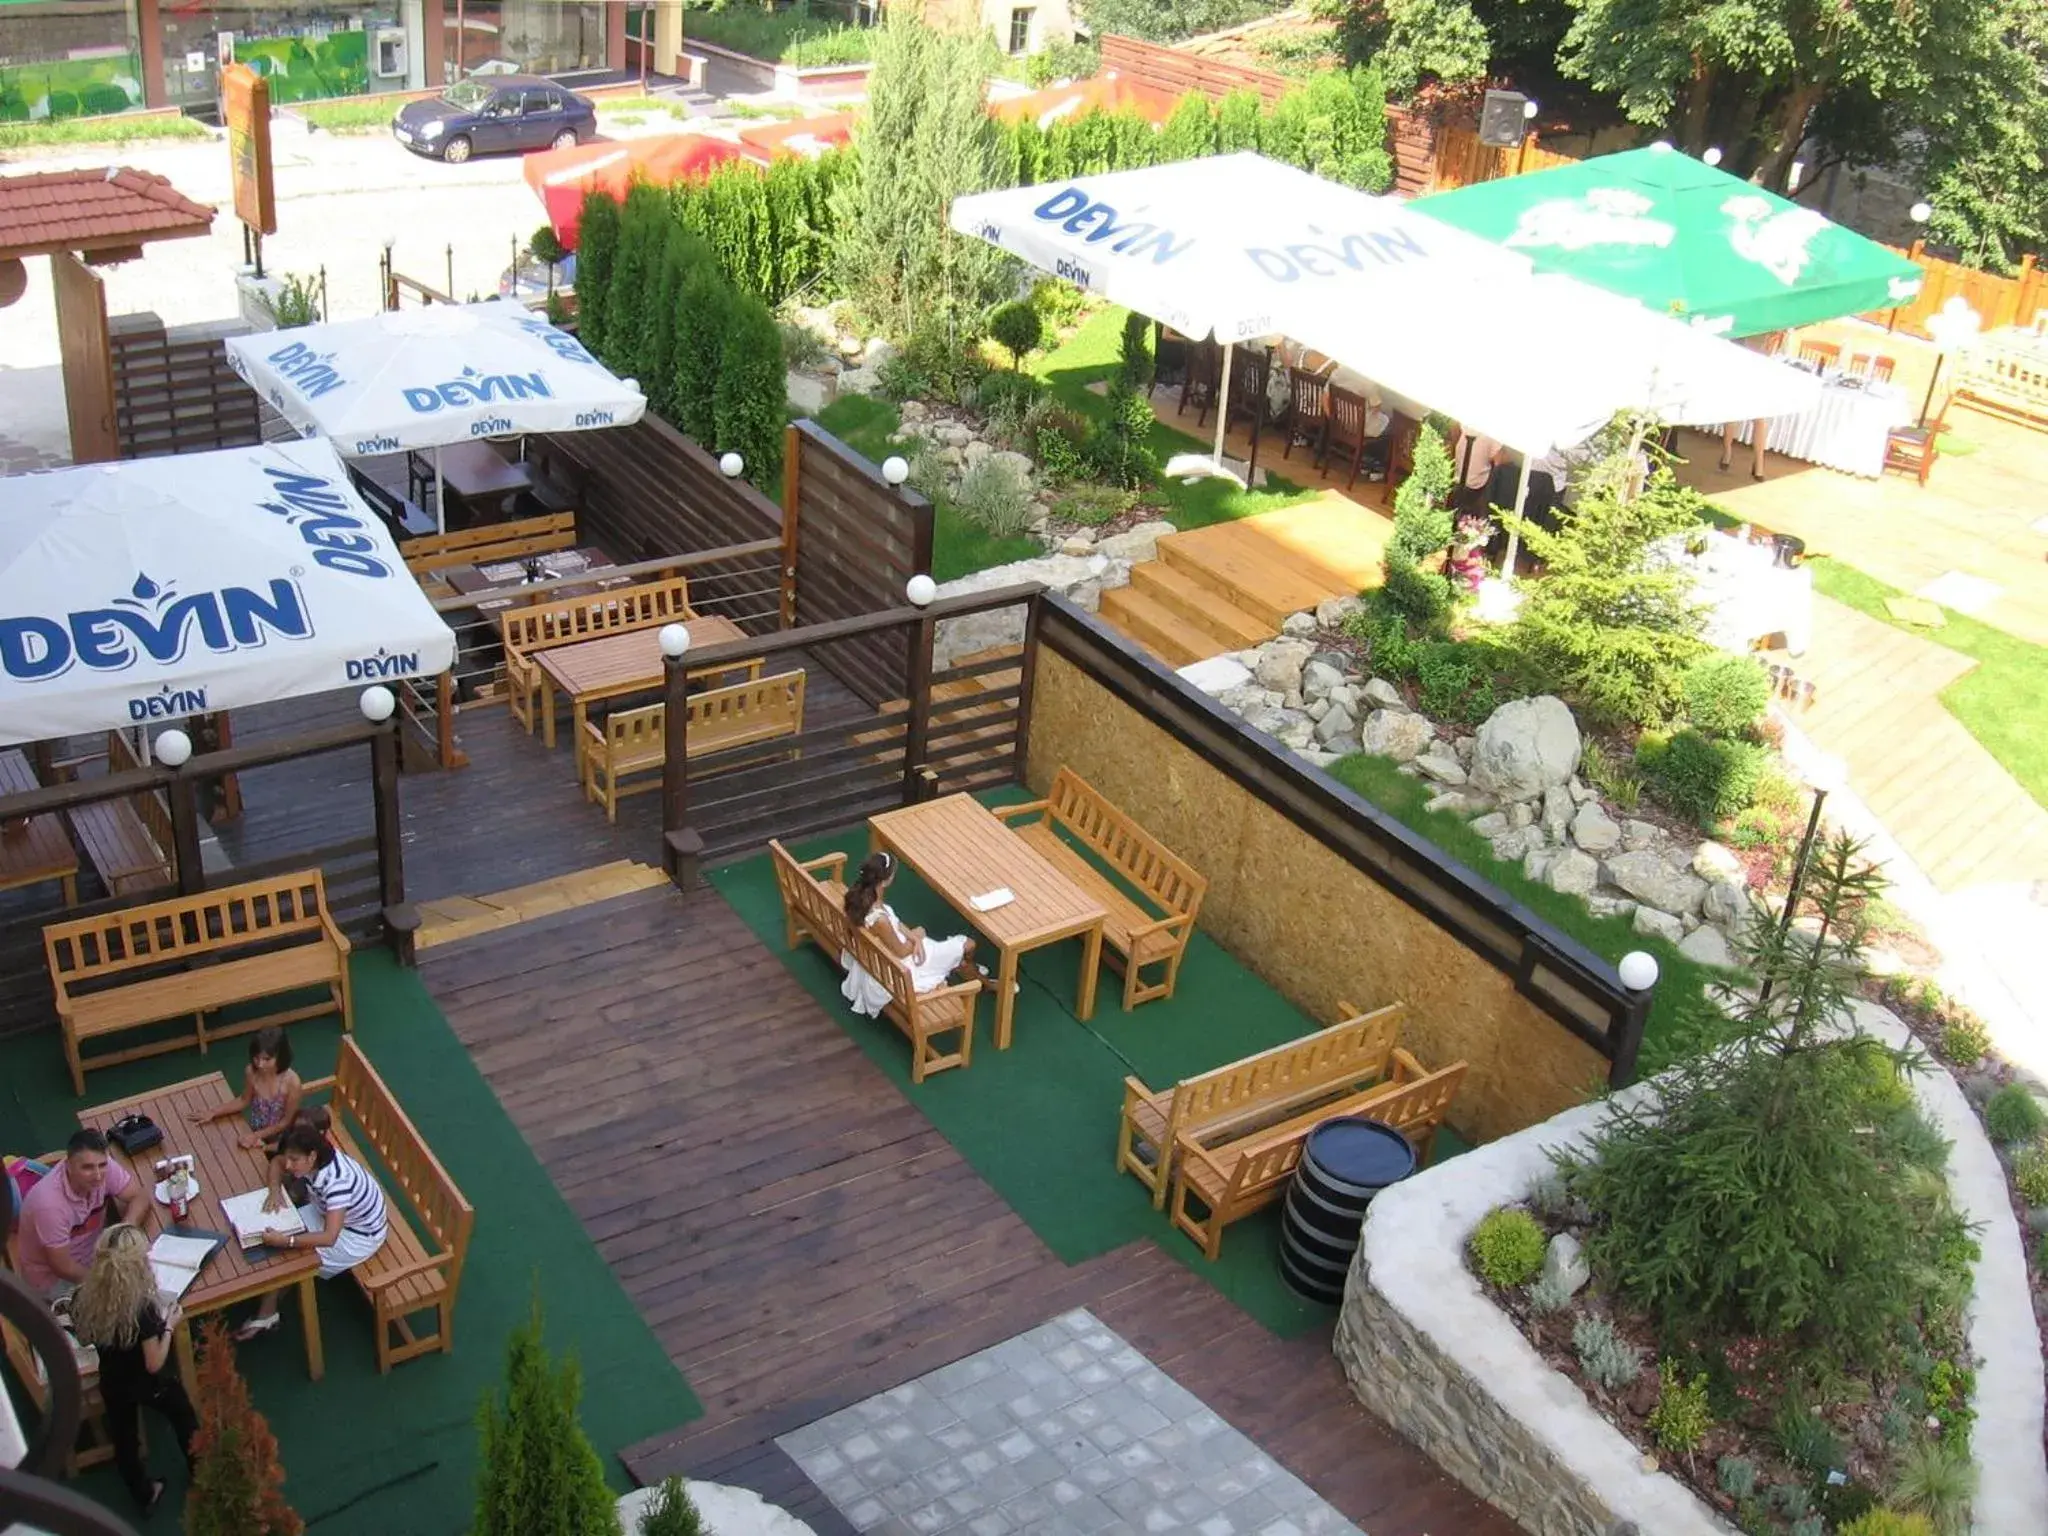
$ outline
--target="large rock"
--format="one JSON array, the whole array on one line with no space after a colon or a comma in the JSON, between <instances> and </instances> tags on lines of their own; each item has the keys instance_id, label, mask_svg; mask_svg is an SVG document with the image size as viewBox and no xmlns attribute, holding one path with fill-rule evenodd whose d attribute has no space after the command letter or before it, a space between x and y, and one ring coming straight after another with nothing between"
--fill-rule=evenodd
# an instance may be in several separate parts
<instances>
[{"instance_id":1,"label":"large rock","mask_svg":"<svg viewBox=\"0 0 2048 1536\"><path fill-rule=\"evenodd\" d=\"M1580 733L1567 705L1551 695L1502 704L1478 730L1470 777L1475 786L1499 798L1512 800L1536 798L1551 786L1565 786L1576 769L1581 751Z\"/></svg>"},{"instance_id":2,"label":"large rock","mask_svg":"<svg viewBox=\"0 0 2048 1536\"><path fill-rule=\"evenodd\" d=\"M1589 801L1579 806L1572 820L1570 830L1573 841L1581 848L1597 856L1613 852L1621 844L1622 830L1597 801Z\"/></svg>"},{"instance_id":3,"label":"large rock","mask_svg":"<svg viewBox=\"0 0 2048 1536\"><path fill-rule=\"evenodd\" d=\"M1579 896L1589 895L1597 884L1600 871L1599 863L1589 854L1576 848L1566 848L1559 853L1547 872L1545 879L1552 889L1564 894Z\"/></svg>"},{"instance_id":4,"label":"large rock","mask_svg":"<svg viewBox=\"0 0 2048 1536\"><path fill-rule=\"evenodd\" d=\"M1264 686L1285 693L1300 692L1305 667L1313 649L1306 641L1284 637L1270 642L1260 648L1258 661L1254 668L1254 675Z\"/></svg>"},{"instance_id":5,"label":"large rock","mask_svg":"<svg viewBox=\"0 0 2048 1536\"><path fill-rule=\"evenodd\" d=\"M1683 924L1679 918L1651 906L1643 905L1636 908L1632 920L1634 931L1639 934L1662 938L1674 944L1679 943L1684 937Z\"/></svg>"},{"instance_id":6,"label":"large rock","mask_svg":"<svg viewBox=\"0 0 2048 1536\"><path fill-rule=\"evenodd\" d=\"M1712 924L1702 924L1688 933L1678 945L1680 953L1699 963L1714 967L1727 968L1734 966L1736 961L1727 939Z\"/></svg>"},{"instance_id":7,"label":"large rock","mask_svg":"<svg viewBox=\"0 0 2048 1536\"><path fill-rule=\"evenodd\" d=\"M1467 773L1444 743L1437 742L1415 760L1415 765L1423 775L1436 782L1454 787L1461 786L1467 782Z\"/></svg>"},{"instance_id":8,"label":"large rock","mask_svg":"<svg viewBox=\"0 0 2048 1536\"><path fill-rule=\"evenodd\" d=\"M1382 708L1370 713L1365 723L1362 740L1364 751L1405 763L1414 760L1434 738L1434 728L1425 717L1404 711Z\"/></svg>"},{"instance_id":9,"label":"large rock","mask_svg":"<svg viewBox=\"0 0 2048 1536\"><path fill-rule=\"evenodd\" d=\"M1587 898L1587 906L1590 913L1597 918L1628 917L1637 909L1637 903L1628 898L1595 894Z\"/></svg>"},{"instance_id":10,"label":"large rock","mask_svg":"<svg viewBox=\"0 0 2048 1536\"><path fill-rule=\"evenodd\" d=\"M1111 557L1137 563L1156 558L1158 540L1176 531L1171 523L1160 519L1140 523L1121 533L1108 536L1100 541L1098 548Z\"/></svg>"},{"instance_id":11,"label":"large rock","mask_svg":"<svg viewBox=\"0 0 2048 1536\"><path fill-rule=\"evenodd\" d=\"M1311 659L1304 668L1300 686L1301 693L1305 699L1312 701L1330 696L1332 690L1342 683L1342 674L1338 669L1319 659Z\"/></svg>"},{"instance_id":12,"label":"large rock","mask_svg":"<svg viewBox=\"0 0 2048 1536\"><path fill-rule=\"evenodd\" d=\"M833 397L833 387L829 381L791 370L785 373L785 394L791 408L806 416L813 416L822 411Z\"/></svg>"},{"instance_id":13,"label":"large rock","mask_svg":"<svg viewBox=\"0 0 2048 1536\"><path fill-rule=\"evenodd\" d=\"M1701 910L1702 915L1709 921L1725 927L1747 921L1750 910L1748 887L1741 879L1727 879L1710 882Z\"/></svg>"},{"instance_id":14,"label":"large rock","mask_svg":"<svg viewBox=\"0 0 2048 1536\"><path fill-rule=\"evenodd\" d=\"M1710 882L1744 879L1745 870L1742 861L1734 851L1719 843L1710 840L1702 843L1694 853L1690 865L1692 873Z\"/></svg>"},{"instance_id":15,"label":"large rock","mask_svg":"<svg viewBox=\"0 0 2048 1536\"><path fill-rule=\"evenodd\" d=\"M1367 702L1377 708L1405 709L1406 705L1402 695L1395 685L1382 678L1372 677L1364 684L1363 695Z\"/></svg>"},{"instance_id":16,"label":"large rock","mask_svg":"<svg viewBox=\"0 0 2048 1536\"><path fill-rule=\"evenodd\" d=\"M1506 814L1496 811L1482 815L1473 820L1470 825L1473 831L1484 837L1497 837L1511 830L1509 822Z\"/></svg>"},{"instance_id":17,"label":"large rock","mask_svg":"<svg viewBox=\"0 0 2048 1536\"><path fill-rule=\"evenodd\" d=\"M1317 632L1318 624L1312 611L1300 611L1286 616L1281 625L1282 634L1292 637L1303 638L1312 636Z\"/></svg>"},{"instance_id":18,"label":"large rock","mask_svg":"<svg viewBox=\"0 0 2048 1536\"><path fill-rule=\"evenodd\" d=\"M881 393L881 383L877 370L869 366L842 371L838 377L838 388L840 393L873 396Z\"/></svg>"},{"instance_id":19,"label":"large rock","mask_svg":"<svg viewBox=\"0 0 2048 1536\"><path fill-rule=\"evenodd\" d=\"M1494 837L1491 842L1493 857L1505 863L1518 863L1534 848L1542 848L1540 828L1508 829Z\"/></svg>"},{"instance_id":20,"label":"large rock","mask_svg":"<svg viewBox=\"0 0 2048 1536\"><path fill-rule=\"evenodd\" d=\"M1565 784L1550 785L1544 792L1541 822L1547 838L1554 842L1563 841L1574 813L1574 803Z\"/></svg>"},{"instance_id":21,"label":"large rock","mask_svg":"<svg viewBox=\"0 0 2048 1536\"><path fill-rule=\"evenodd\" d=\"M1674 868L1658 855L1647 851L1621 853L1607 860L1605 870L1609 882L1647 905L1674 913L1695 913L1700 910L1707 888L1705 883L1685 870Z\"/></svg>"},{"instance_id":22,"label":"large rock","mask_svg":"<svg viewBox=\"0 0 2048 1536\"><path fill-rule=\"evenodd\" d=\"M1471 816L1486 812L1491 808L1491 801L1462 789L1449 789L1427 801L1423 809L1430 812L1447 812L1467 816Z\"/></svg>"},{"instance_id":23,"label":"large rock","mask_svg":"<svg viewBox=\"0 0 2048 1536\"><path fill-rule=\"evenodd\" d=\"M1551 867L1559 856L1559 851L1545 847L1532 847L1525 853L1522 867L1525 878L1538 882L1545 880Z\"/></svg>"},{"instance_id":24,"label":"large rock","mask_svg":"<svg viewBox=\"0 0 2048 1536\"><path fill-rule=\"evenodd\" d=\"M968 595L1026 582L1038 581L1092 611L1099 603L1100 591L1128 584L1129 563L1107 559L1099 554L1086 557L1050 555L983 570L940 584L937 594L942 597ZM934 646L934 667L950 666L957 657L997 646L1022 645L1026 609L1022 604L939 622Z\"/></svg>"},{"instance_id":25,"label":"large rock","mask_svg":"<svg viewBox=\"0 0 2048 1536\"><path fill-rule=\"evenodd\" d=\"M1580 1240L1568 1232L1560 1232L1551 1237L1546 1249L1541 1275L1543 1279L1555 1286L1562 1286L1567 1295L1575 1295L1590 1281L1590 1268L1583 1256Z\"/></svg>"},{"instance_id":26,"label":"large rock","mask_svg":"<svg viewBox=\"0 0 2048 1536\"><path fill-rule=\"evenodd\" d=\"M1354 595L1327 599L1315 608L1315 620L1322 629L1339 629L1346 620L1364 606L1362 600Z\"/></svg>"},{"instance_id":27,"label":"large rock","mask_svg":"<svg viewBox=\"0 0 2048 1536\"><path fill-rule=\"evenodd\" d=\"M1623 846L1627 851L1634 852L1660 847L1665 840L1663 830L1653 823L1637 819L1628 819L1623 824Z\"/></svg>"},{"instance_id":28,"label":"large rock","mask_svg":"<svg viewBox=\"0 0 2048 1536\"><path fill-rule=\"evenodd\" d=\"M1358 731L1357 723L1348 711L1332 705L1315 725L1314 738L1326 748L1342 751L1349 748Z\"/></svg>"}]
</instances>

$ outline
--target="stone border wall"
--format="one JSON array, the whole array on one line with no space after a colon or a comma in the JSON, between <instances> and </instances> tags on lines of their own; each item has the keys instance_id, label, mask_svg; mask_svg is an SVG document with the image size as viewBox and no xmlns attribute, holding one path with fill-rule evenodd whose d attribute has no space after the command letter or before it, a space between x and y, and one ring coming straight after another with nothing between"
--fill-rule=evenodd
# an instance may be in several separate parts
<instances>
[{"instance_id":1,"label":"stone border wall","mask_svg":"<svg viewBox=\"0 0 2048 1536\"><path fill-rule=\"evenodd\" d=\"M1675 1478L1645 1469L1638 1448L1593 1409L1576 1384L1544 1362L1508 1315L1493 1304L1464 1263L1463 1243L1487 1210L1524 1198L1550 1167L1550 1150L1583 1143L1610 1112L1606 1104L1586 1105L1425 1172L1375 1198L1350 1275L1335 1340L1335 1351L1357 1397L1459 1481L1540 1536L1721 1536L1732 1530ZM2044 1388L2021 1234L2013 1216L2002 1169L1962 1091L1942 1068L1930 1065L1913 1082L1921 1108L1953 1144L1947 1176L1959 1210L1981 1228L1975 1292L1968 1310L1970 1347L1979 1360L1973 1450L1980 1476L1972 1529L1981 1536L2048 1531L2048 1466L2043 1459ZM1887 1011L1858 1003L1857 1026L1897 1046L1911 1037ZM1641 1084L1620 1097L1627 1100L1650 1090Z\"/></svg>"}]
</instances>

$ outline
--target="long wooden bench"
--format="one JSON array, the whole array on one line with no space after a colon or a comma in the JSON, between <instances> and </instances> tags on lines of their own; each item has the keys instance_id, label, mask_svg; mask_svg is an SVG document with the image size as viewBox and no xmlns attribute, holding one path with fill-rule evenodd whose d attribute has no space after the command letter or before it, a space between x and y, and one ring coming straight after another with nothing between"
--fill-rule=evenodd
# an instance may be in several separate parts
<instances>
[{"instance_id":1,"label":"long wooden bench","mask_svg":"<svg viewBox=\"0 0 2048 1536\"><path fill-rule=\"evenodd\" d=\"M690 760L797 735L802 731L806 674L801 669L692 694L687 701L686 742ZM604 722L586 721L583 739L578 745L579 773L587 798L604 806L608 822L615 822L620 797L658 788L665 759L665 704L614 711ZM731 767L751 767L763 760L757 753Z\"/></svg>"},{"instance_id":2,"label":"long wooden bench","mask_svg":"<svg viewBox=\"0 0 2048 1536\"><path fill-rule=\"evenodd\" d=\"M1046 799L995 810L1006 823L1034 815L1041 818L1017 828L1024 839L1100 902L1108 913L1103 932L1112 962L1125 972L1124 1010L1154 998L1171 997L1207 884L1206 879L1066 767L1057 771ZM1165 965L1164 978L1148 984L1142 977L1145 966ZM1117 880L1104 873L1096 861L1113 871Z\"/></svg>"},{"instance_id":3,"label":"long wooden bench","mask_svg":"<svg viewBox=\"0 0 2048 1536\"><path fill-rule=\"evenodd\" d=\"M1329 1119L1360 1114L1399 1129L1417 1147L1418 1163L1426 1162L1433 1139L1467 1070L1463 1061L1431 1073L1407 1051L1396 1046L1388 1079L1374 1088L1328 1104L1241 1139L1207 1147L1183 1136L1175 1151L1171 1213L1173 1224L1196 1240L1211 1261L1218 1256L1225 1226L1284 1197L1310 1132Z\"/></svg>"},{"instance_id":4,"label":"long wooden bench","mask_svg":"<svg viewBox=\"0 0 2048 1536\"><path fill-rule=\"evenodd\" d=\"M1166 1204L1174 1146L1184 1138L1203 1144L1364 1089L1387 1076L1405 1008L1397 1003L1365 1014L1340 1001L1341 1022L1323 1030L1185 1080L1168 1090L1155 1092L1135 1077L1126 1077L1117 1149L1117 1169L1130 1172L1152 1191L1155 1209Z\"/></svg>"},{"instance_id":5,"label":"long wooden bench","mask_svg":"<svg viewBox=\"0 0 2048 1536\"><path fill-rule=\"evenodd\" d=\"M844 914L846 855L839 853L800 862L777 840L768 844L785 913L787 940L792 950L809 938L837 964L842 953L851 953L891 994L885 1013L912 1043L911 1081L917 1085L932 1071L970 1066L980 980L954 983L925 992L915 991L908 966L882 948L865 929L856 928ZM958 1034L953 1050L941 1051L935 1040L950 1034Z\"/></svg>"},{"instance_id":6,"label":"long wooden bench","mask_svg":"<svg viewBox=\"0 0 2048 1536\"><path fill-rule=\"evenodd\" d=\"M376 1255L350 1272L376 1313L378 1370L427 1353L453 1351L452 1320L474 1222L474 1211L390 1090L352 1040L342 1041L334 1075L304 1084L305 1095L325 1092L334 1118L329 1132L336 1144L377 1176L387 1195L388 1237ZM431 1312L432 1324L415 1327L415 1319Z\"/></svg>"},{"instance_id":7,"label":"long wooden bench","mask_svg":"<svg viewBox=\"0 0 2048 1536\"><path fill-rule=\"evenodd\" d=\"M569 548L576 543L575 512L570 511L490 524L454 532L427 535L406 539L400 545L400 555L416 578L447 566L491 563Z\"/></svg>"},{"instance_id":8,"label":"long wooden bench","mask_svg":"<svg viewBox=\"0 0 2048 1536\"><path fill-rule=\"evenodd\" d=\"M159 792L147 790L135 795L76 806L67 813L73 833L109 894L124 898L150 894L176 884L174 857L175 838L168 807ZM126 772L142 765L124 732L111 729L106 735L108 773Z\"/></svg>"},{"instance_id":9,"label":"long wooden bench","mask_svg":"<svg viewBox=\"0 0 2048 1536\"><path fill-rule=\"evenodd\" d=\"M534 728L543 682L533 657L535 651L623 632L654 628L695 617L689 605L687 579L679 576L660 581L607 590L597 594L506 609L501 620L508 708L530 735Z\"/></svg>"},{"instance_id":10,"label":"long wooden bench","mask_svg":"<svg viewBox=\"0 0 2048 1536\"><path fill-rule=\"evenodd\" d=\"M274 1024L339 1012L345 1032L352 1028L348 941L332 919L319 870L308 870L127 908L122 911L47 925L42 936L74 1092L83 1094L85 1070L199 1045ZM86 1057L84 1042L189 1015L191 1031ZM315 988L325 989L327 998L208 1027L207 1016L225 1007Z\"/></svg>"}]
</instances>

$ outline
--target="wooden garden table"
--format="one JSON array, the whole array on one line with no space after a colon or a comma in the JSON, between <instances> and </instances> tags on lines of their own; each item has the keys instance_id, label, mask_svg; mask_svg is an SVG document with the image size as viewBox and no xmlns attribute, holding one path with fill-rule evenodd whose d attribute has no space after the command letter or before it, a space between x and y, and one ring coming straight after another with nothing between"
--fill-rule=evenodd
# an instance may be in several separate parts
<instances>
[{"instance_id":1,"label":"wooden garden table","mask_svg":"<svg viewBox=\"0 0 2048 1536\"><path fill-rule=\"evenodd\" d=\"M53 813L27 818L25 824L11 831L0 825L0 890L15 889L52 881L60 882L66 907L77 905L76 878L79 860L60 816ZM31 792L41 786L25 754L15 749L0 751L0 796Z\"/></svg>"},{"instance_id":2,"label":"wooden garden table","mask_svg":"<svg viewBox=\"0 0 2048 1536\"><path fill-rule=\"evenodd\" d=\"M556 691L570 698L573 710L572 755L581 741L589 703L660 689L665 675L665 660L660 649L658 628L650 627L547 648L533 653L541 679L543 735L547 747L555 746ZM745 631L721 616L694 616L685 621L693 649L745 639ZM758 677L760 662L717 670L746 670Z\"/></svg>"},{"instance_id":3,"label":"wooden garden table","mask_svg":"<svg viewBox=\"0 0 2048 1536\"><path fill-rule=\"evenodd\" d=\"M196 1367L190 1326L196 1318L297 1286L309 1377L319 1382L325 1370L315 1288L321 1261L317 1250L241 1249L219 1203L222 1198L265 1187L268 1171L268 1154L237 1144L247 1122L239 1115L201 1125L190 1124L189 1113L225 1104L234 1096L222 1074L214 1073L80 1111L80 1125L104 1131L125 1113L146 1113L164 1132L164 1141L131 1157L110 1143L109 1156L121 1159L151 1196L143 1226L151 1240L174 1223L168 1208L154 1200L154 1163L175 1154L192 1153L200 1186L183 1225L225 1235L228 1241L210 1257L181 1302L186 1317L173 1336L178 1367L188 1392L196 1393Z\"/></svg>"},{"instance_id":4,"label":"wooden garden table","mask_svg":"<svg viewBox=\"0 0 2048 1536\"><path fill-rule=\"evenodd\" d=\"M1083 938L1083 952L1075 1018L1084 1021L1092 1017L1106 911L973 796L956 794L871 817L871 847L886 850L906 864L999 951L995 1007L997 1048L1008 1049L1011 1039L1016 977L1021 953L1070 938ZM1002 888L1010 889L1017 899L988 912L975 912L972 899Z\"/></svg>"}]
</instances>

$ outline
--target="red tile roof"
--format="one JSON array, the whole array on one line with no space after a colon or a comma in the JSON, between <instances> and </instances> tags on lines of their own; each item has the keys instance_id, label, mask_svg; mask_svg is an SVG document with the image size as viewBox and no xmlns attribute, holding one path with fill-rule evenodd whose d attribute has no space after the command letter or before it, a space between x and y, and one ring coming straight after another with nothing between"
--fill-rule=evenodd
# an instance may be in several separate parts
<instances>
[{"instance_id":1,"label":"red tile roof","mask_svg":"<svg viewBox=\"0 0 2048 1536\"><path fill-rule=\"evenodd\" d=\"M66 250L82 252L136 247L145 241L207 234L216 210L183 196L163 177L124 167L0 176L0 259Z\"/></svg>"}]
</instances>

